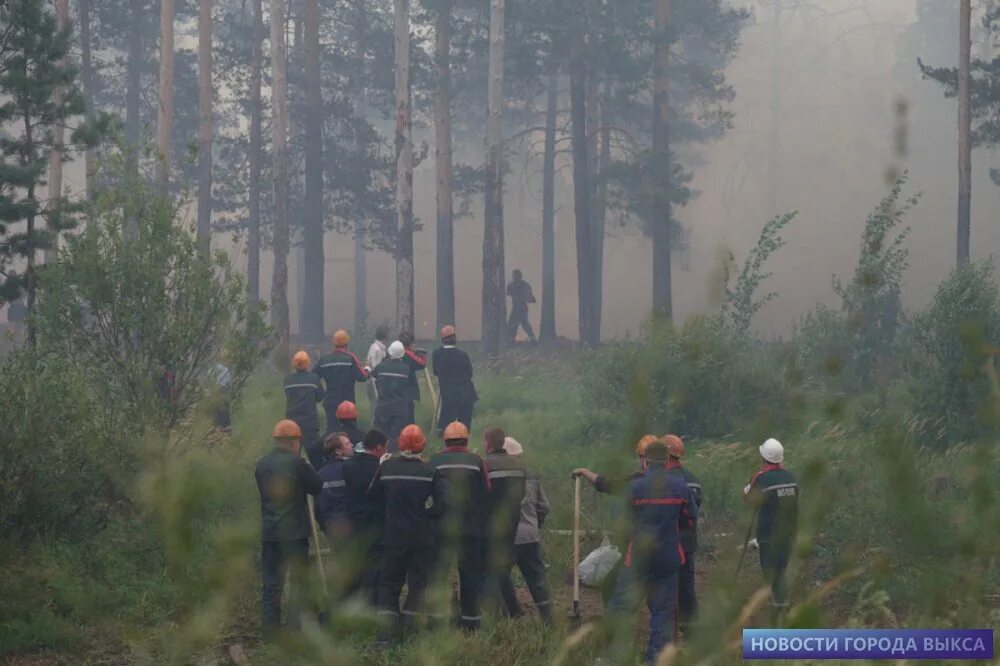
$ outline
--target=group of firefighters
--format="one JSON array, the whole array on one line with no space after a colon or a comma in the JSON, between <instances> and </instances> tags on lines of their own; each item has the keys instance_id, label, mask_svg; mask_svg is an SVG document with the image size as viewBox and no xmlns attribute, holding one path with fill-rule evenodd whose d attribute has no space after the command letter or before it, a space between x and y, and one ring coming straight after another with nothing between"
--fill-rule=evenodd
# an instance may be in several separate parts
<instances>
[{"instance_id":1,"label":"group of firefighters","mask_svg":"<svg viewBox=\"0 0 1000 666\"><path fill-rule=\"evenodd\" d=\"M317 522L325 533L341 577L343 597L361 596L384 618L383 642L397 639L404 630L440 621L426 595L436 581L443 582L457 563L459 611L455 620L464 630L477 630L484 605L510 616L522 615L511 578L512 566L518 565L542 621L552 623L552 601L541 553L541 530L550 506L538 478L525 468L522 445L495 426L483 431L484 456L470 450L471 411L477 399L468 355L457 348L455 327L445 325L431 363L440 385L440 416L436 427L445 446L429 458L424 456L427 438L414 419L414 401L420 399L416 373L425 371L427 354L413 347L413 336L404 333L387 346L388 331L380 327L364 364L346 348L351 339L343 330L334 334L334 351L313 364L304 350L295 354L292 373L285 379L286 417L274 427L275 448L258 462L256 472L262 511L262 620L265 634L280 627L282 586L286 572L293 584L288 619L293 626L298 620L301 584ZM579 467L571 475L589 481L598 491L624 497L630 531L615 573L607 609L622 616L633 614L644 598L650 611L650 636L645 659L650 662L674 637L675 620L684 631L697 619L694 566L698 514L702 499L701 483L683 464L684 444L680 437L646 435L635 448L641 470L619 480ZM761 567L777 615L789 604L785 575L796 531L798 490L793 474L783 467L783 447L771 438L758 448L763 464L742 492L754 510ZM373 427L365 433L358 427L354 385L372 379ZM320 440L317 404L323 402L327 417L326 435ZM404 583L408 589L403 606L399 604Z\"/></svg>"}]
</instances>

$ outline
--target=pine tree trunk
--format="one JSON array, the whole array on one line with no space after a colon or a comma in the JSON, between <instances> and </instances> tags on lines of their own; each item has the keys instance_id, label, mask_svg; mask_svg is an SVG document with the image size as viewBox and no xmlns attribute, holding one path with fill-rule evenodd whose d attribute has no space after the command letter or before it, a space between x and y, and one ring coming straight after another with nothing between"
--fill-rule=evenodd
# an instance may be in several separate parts
<instances>
[{"instance_id":1,"label":"pine tree trunk","mask_svg":"<svg viewBox=\"0 0 1000 666\"><path fill-rule=\"evenodd\" d=\"M91 0L79 0L78 12L79 12L81 52L81 65L80 76L86 111L87 119L94 119L94 76L91 41ZM85 189L87 202L93 201L95 189L96 156L93 148L89 147L85 149Z\"/></svg>"},{"instance_id":2,"label":"pine tree trunk","mask_svg":"<svg viewBox=\"0 0 1000 666\"><path fill-rule=\"evenodd\" d=\"M435 26L435 53L436 83L434 116L435 122L435 134L437 235L437 327L455 323L455 296L454 273L452 167L451 101L450 60L451 36L451 15L453 0L448 0L438 9Z\"/></svg>"},{"instance_id":3,"label":"pine tree trunk","mask_svg":"<svg viewBox=\"0 0 1000 666\"><path fill-rule=\"evenodd\" d=\"M488 124L486 142L484 233L483 250L483 292L482 339L485 352L492 356L499 353L506 308L504 282L503 167L503 140L502 133L505 0L490 0L490 34L488 80Z\"/></svg>"},{"instance_id":4,"label":"pine tree trunk","mask_svg":"<svg viewBox=\"0 0 1000 666\"><path fill-rule=\"evenodd\" d=\"M603 285L607 202L608 172L611 166L611 147L608 115L606 111L612 98L613 88L610 80L606 80L604 86L603 99L600 116L603 127L600 131L599 156L597 162L598 176L595 188L594 231L596 238L593 238L595 251L593 259L594 265L594 309L595 313L594 330L595 339L600 344L603 307Z\"/></svg>"},{"instance_id":5,"label":"pine tree trunk","mask_svg":"<svg viewBox=\"0 0 1000 666\"><path fill-rule=\"evenodd\" d=\"M321 81L319 32L320 15L319 0L307 0L304 31L305 83L305 131L306 135L305 152L305 186L304 269L305 277L301 335L304 340L319 342L324 339L324 283L325 275L324 230L323 108Z\"/></svg>"},{"instance_id":6,"label":"pine tree trunk","mask_svg":"<svg viewBox=\"0 0 1000 666\"><path fill-rule=\"evenodd\" d=\"M539 339L543 341L551 340L556 337L555 319L555 241L554 234L555 152L558 92L558 69L553 65L548 75L543 163L542 222L542 280L541 313L539 332Z\"/></svg>"},{"instance_id":7,"label":"pine tree trunk","mask_svg":"<svg viewBox=\"0 0 1000 666\"><path fill-rule=\"evenodd\" d=\"M159 107L157 121L157 147L158 153L155 172L155 180L161 195L166 196L169 192L169 185L171 154L171 144L173 116L174 68L174 32L175 0L161 0L160 25Z\"/></svg>"},{"instance_id":8,"label":"pine tree trunk","mask_svg":"<svg viewBox=\"0 0 1000 666\"><path fill-rule=\"evenodd\" d=\"M199 180L197 214L197 236L200 255L207 259L211 251L212 169L213 126L212 47L212 0L200 0L198 59L199 94L198 169Z\"/></svg>"},{"instance_id":9,"label":"pine tree trunk","mask_svg":"<svg viewBox=\"0 0 1000 666\"><path fill-rule=\"evenodd\" d=\"M260 258L261 236L260 201L262 158L262 44L265 37L263 22L263 0L253 0L253 26L249 98L250 98L249 176L248 211L248 292L250 300L255 303L260 300Z\"/></svg>"},{"instance_id":10,"label":"pine tree trunk","mask_svg":"<svg viewBox=\"0 0 1000 666\"><path fill-rule=\"evenodd\" d=\"M50 154L48 190L48 197L50 201L51 213L50 225L58 229L63 185L63 158L65 129L63 121L58 121L52 129L52 145ZM58 27L63 30L69 21L69 9L68 0L56 0L55 7L55 14ZM49 263L55 260L58 249L58 241L54 240L51 248L46 248L44 255L44 262ZM58 86L53 92L53 103L57 108L62 105L64 97L64 90Z\"/></svg>"},{"instance_id":11,"label":"pine tree trunk","mask_svg":"<svg viewBox=\"0 0 1000 666\"><path fill-rule=\"evenodd\" d=\"M654 79L653 160L654 189L657 199L652 221L653 253L652 263L653 281L652 291L654 312L672 320L671 249L671 178L668 97L669 45L669 0L656 0L655 17Z\"/></svg>"},{"instance_id":12,"label":"pine tree trunk","mask_svg":"<svg viewBox=\"0 0 1000 666\"><path fill-rule=\"evenodd\" d=\"M772 16L771 91L768 148L768 217L778 215L778 202L780 183L780 147L782 92L782 26L781 22L782 6L782 0L772 0L774 4Z\"/></svg>"},{"instance_id":13,"label":"pine tree trunk","mask_svg":"<svg viewBox=\"0 0 1000 666\"><path fill-rule=\"evenodd\" d=\"M595 345L600 343L601 312L603 291L602 267L604 243L604 208L601 200L600 189L603 176L601 169L602 162L601 149L603 145L601 128L602 120L602 112L600 100L600 84L596 75L591 75L588 79L586 90L586 107L590 185L589 190L592 194L592 206L590 214L591 230L591 254L590 258L592 295L591 304L591 334Z\"/></svg>"},{"instance_id":14,"label":"pine tree trunk","mask_svg":"<svg viewBox=\"0 0 1000 666\"><path fill-rule=\"evenodd\" d=\"M959 37L958 100L958 169L959 179L957 229L957 265L967 264L970 259L971 215L971 94L970 82L971 34L971 0L961 0L960 6Z\"/></svg>"},{"instance_id":15,"label":"pine tree trunk","mask_svg":"<svg viewBox=\"0 0 1000 666\"><path fill-rule=\"evenodd\" d=\"M364 220L356 220L354 227L354 323L356 332L365 329L367 325L368 310L367 301L367 281L365 237L365 229ZM367 31L368 16L364 9L363 4L359 2L357 6L356 38L358 62L358 84L355 91L356 97L354 107L354 115L360 120L367 119L367 69L366 65ZM365 146L359 134L357 149L359 155L363 153Z\"/></svg>"},{"instance_id":16,"label":"pine tree trunk","mask_svg":"<svg viewBox=\"0 0 1000 666\"><path fill-rule=\"evenodd\" d=\"M592 306L593 302L593 289L591 261L593 245L591 238L592 227L590 220L591 206L588 143L586 120L586 84L587 74L582 52L582 45L576 42L572 48L570 67L570 84L574 194L579 309L578 314L578 331L581 344L592 346L595 342L592 330L593 320Z\"/></svg>"},{"instance_id":17,"label":"pine tree trunk","mask_svg":"<svg viewBox=\"0 0 1000 666\"><path fill-rule=\"evenodd\" d=\"M131 28L129 33L126 102L125 140L128 151L129 176L134 179L138 179L138 157L140 134L140 114L141 76L143 58L142 35L142 17L144 13L142 0L131 0L130 11Z\"/></svg>"},{"instance_id":18,"label":"pine tree trunk","mask_svg":"<svg viewBox=\"0 0 1000 666\"><path fill-rule=\"evenodd\" d=\"M412 128L410 106L410 63L409 0L394 0L395 97L396 111L395 142L396 164L396 215L397 219L396 258L396 286L397 294L396 323L399 330L414 331L413 203L413 149L411 132Z\"/></svg>"},{"instance_id":19,"label":"pine tree trunk","mask_svg":"<svg viewBox=\"0 0 1000 666\"><path fill-rule=\"evenodd\" d=\"M270 25L272 84L272 137L274 196L273 252L274 256L271 295L271 319L278 337L278 344L275 351L276 359L282 366L286 365L289 355L290 330L288 300L288 274L289 234L288 203L289 181L287 158L287 92L284 0L270 0Z\"/></svg>"}]
</instances>

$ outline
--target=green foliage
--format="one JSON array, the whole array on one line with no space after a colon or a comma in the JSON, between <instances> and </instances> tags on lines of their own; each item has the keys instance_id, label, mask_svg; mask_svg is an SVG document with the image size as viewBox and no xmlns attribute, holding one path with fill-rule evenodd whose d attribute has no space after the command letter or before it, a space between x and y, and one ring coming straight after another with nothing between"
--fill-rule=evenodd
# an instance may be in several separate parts
<instances>
[{"instance_id":1,"label":"green foliage","mask_svg":"<svg viewBox=\"0 0 1000 666\"><path fill-rule=\"evenodd\" d=\"M780 352L760 344L748 344L745 336L724 325L722 315L693 317L679 328L669 324L650 324L638 344L615 345L587 356L581 364L584 408L599 421L608 417L611 428L622 426L629 413L645 431L678 433L687 436L710 437L724 436L754 426L768 428L784 421L789 407L789 394Z\"/></svg>"},{"instance_id":2,"label":"green foliage","mask_svg":"<svg viewBox=\"0 0 1000 666\"><path fill-rule=\"evenodd\" d=\"M200 258L192 235L183 227L172 202L155 196L146 185L121 175L123 185L102 192L94 204L85 231L70 241L43 279L47 294L39 309L39 330L45 344L75 359L94 390L136 419L136 426L172 427L189 415L194 407L215 387L213 368L221 361L231 372L230 394L236 395L268 348L269 332L262 318L263 307L248 303L244 282L225 255L217 252L208 262Z\"/></svg>"},{"instance_id":3,"label":"green foliage","mask_svg":"<svg viewBox=\"0 0 1000 666\"><path fill-rule=\"evenodd\" d=\"M763 273L763 265L773 253L785 245L785 240L779 235L785 226L796 217L797 211L774 217L762 229L756 245L749 253L732 289L728 285L730 275L726 274L726 301L723 308L724 313L737 332L748 333L754 315L769 302L778 296L776 292L769 292L755 300L755 295L761 283L770 277L771 273Z\"/></svg>"},{"instance_id":4,"label":"green foliage","mask_svg":"<svg viewBox=\"0 0 1000 666\"><path fill-rule=\"evenodd\" d=\"M996 282L994 261L990 259L968 264L957 269L940 285L930 306L914 317L903 338L900 347L915 414L924 422L924 431L958 439L966 439L996 432L1000 422L1000 397L996 389L996 365L997 345L1000 340L1000 294Z\"/></svg>"},{"instance_id":5,"label":"green foliage","mask_svg":"<svg viewBox=\"0 0 1000 666\"><path fill-rule=\"evenodd\" d=\"M77 365L69 358L58 354L27 351L13 355L0 369L0 433L0 532L1 536L22 538L28 535L84 532L104 523L111 511L123 501L122 484L136 468L135 461L126 454L126 432L115 421L102 418L107 412L100 395L89 390Z\"/></svg>"}]
</instances>

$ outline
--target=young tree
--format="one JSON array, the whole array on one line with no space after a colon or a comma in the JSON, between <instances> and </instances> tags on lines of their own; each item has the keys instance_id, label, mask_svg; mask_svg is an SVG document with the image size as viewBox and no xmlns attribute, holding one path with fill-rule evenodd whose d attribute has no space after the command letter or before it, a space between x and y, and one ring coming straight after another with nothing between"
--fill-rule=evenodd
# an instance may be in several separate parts
<instances>
[{"instance_id":1,"label":"young tree","mask_svg":"<svg viewBox=\"0 0 1000 666\"><path fill-rule=\"evenodd\" d=\"M38 197L38 189L44 182L44 175L54 141L53 129L83 111L82 98L74 83L76 70L66 61L72 40L68 23L60 27L55 17L44 8L41 0L11 0L7 5L5 52L0 59L0 136L0 237L0 300L9 301L24 295L29 313L27 335L30 345L35 343L35 328L31 316L36 298L36 261L38 252L54 247L59 233L71 225L60 197L51 197L47 208ZM48 220L48 229L39 228L37 223L40 217ZM22 224L24 229L15 231L10 227ZM23 271L16 266L24 262Z\"/></svg>"},{"instance_id":2,"label":"young tree","mask_svg":"<svg viewBox=\"0 0 1000 666\"><path fill-rule=\"evenodd\" d=\"M305 188L304 227L303 231L305 275L300 333L305 340L320 341L324 338L324 285L325 259L323 243L324 235L324 191L323 112L322 84L320 60L320 17L319 0L307 0L304 31L305 85Z\"/></svg>"},{"instance_id":3,"label":"young tree","mask_svg":"<svg viewBox=\"0 0 1000 666\"><path fill-rule=\"evenodd\" d=\"M412 331L414 327L413 236L414 230L413 207L413 155L410 89L410 33L409 0L394 0L395 99L396 207L397 231L395 248L396 264L396 287L397 291L396 324L400 330Z\"/></svg>"},{"instance_id":4,"label":"young tree","mask_svg":"<svg viewBox=\"0 0 1000 666\"><path fill-rule=\"evenodd\" d=\"M542 216L542 291L539 339L544 341L556 338L555 317L555 244L554 227L556 129L558 106L558 68L552 63L548 77L546 95L546 113L543 155Z\"/></svg>"},{"instance_id":5,"label":"young tree","mask_svg":"<svg viewBox=\"0 0 1000 666\"><path fill-rule=\"evenodd\" d=\"M586 102L587 70L582 41L578 39L571 48L570 65L570 87L574 196L577 259L579 340L583 344L590 346L597 345L593 330L593 294L591 260L593 255L592 230L590 219L590 166L589 149L586 128ZM576 22L581 25L580 35L586 34L582 26L584 19L580 18Z\"/></svg>"},{"instance_id":6,"label":"young tree","mask_svg":"<svg viewBox=\"0 0 1000 666\"><path fill-rule=\"evenodd\" d=\"M490 0L490 25L488 95L488 116L486 144L484 234L483 249L483 294L482 335L484 350L491 355L498 354L506 311L504 255L503 190L504 153L503 148L503 89L505 30L505 0Z\"/></svg>"},{"instance_id":7,"label":"young tree","mask_svg":"<svg viewBox=\"0 0 1000 666\"><path fill-rule=\"evenodd\" d=\"M157 145L158 153L155 172L155 179L158 184L160 193L166 195L169 189L172 129L174 118L173 96L174 92L174 63L175 59L174 38L175 0L161 0L160 11L160 56L159 79L159 103L157 119Z\"/></svg>"},{"instance_id":8,"label":"young tree","mask_svg":"<svg viewBox=\"0 0 1000 666\"><path fill-rule=\"evenodd\" d=\"M288 204L289 183L287 145L287 92L284 0L270 0L270 28L272 83L272 150L274 189L274 207L273 247L274 259L271 293L271 319L278 339L276 353L278 360L284 364L289 354L290 333L288 301L288 276L287 259L289 251L289 235Z\"/></svg>"},{"instance_id":9,"label":"young tree","mask_svg":"<svg viewBox=\"0 0 1000 666\"><path fill-rule=\"evenodd\" d=\"M53 215L56 219L55 225L58 230L59 203L63 189L63 156L65 128L63 121L59 119L52 128L53 135L49 169L48 196L51 202ZM69 23L69 11L68 0L56 0L55 11L57 26L60 30L66 29ZM53 103L57 106L61 105L64 92L61 86L56 88L53 94ZM45 260L48 264L54 257L57 247L54 241L52 247L45 250Z\"/></svg>"},{"instance_id":10,"label":"young tree","mask_svg":"<svg viewBox=\"0 0 1000 666\"><path fill-rule=\"evenodd\" d=\"M91 0L79 0L78 6L81 59L80 80L88 121L93 121L95 108L94 73L92 50L91 21ZM95 193L96 154L94 148L87 146L85 153L85 184L86 200L91 200Z\"/></svg>"},{"instance_id":11,"label":"young tree","mask_svg":"<svg viewBox=\"0 0 1000 666\"><path fill-rule=\"evenodd\" d=\"M203 257L207 258L211 250L212 176L213 123L212 46L212 0L200 0L198 54L199 104L198 155L198 175L199 179L197 213L197 235L199 251Z\"/></svg>"},{"instance_id":12,"label":"young tree","mask_svg":"<svg viewBox=\"0 0 1000 666\"><path fill-rule=\"evenodd\" d=\"M670 0L655 0L653 115L653 141L652 145L653 177L656 201L652 214L655 218L651 220L653 244L652 252L653 278L653 310L668 319L673 318L671 267L671 187L669 105L668 93L670 57Z\"/></svg>"}]
</instances>

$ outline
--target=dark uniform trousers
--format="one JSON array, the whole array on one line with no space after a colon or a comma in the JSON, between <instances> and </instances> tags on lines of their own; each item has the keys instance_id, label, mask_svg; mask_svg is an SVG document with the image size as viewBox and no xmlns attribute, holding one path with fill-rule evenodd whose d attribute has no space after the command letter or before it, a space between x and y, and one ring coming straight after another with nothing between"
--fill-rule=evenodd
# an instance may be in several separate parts
<instances>
[{"instance_id":1,"label":"dark uniform trousers","mask_svg":"<svg viewBox=\"0 0 1000 666\"><path fill-rule=\"evenodd\" d=\"M476 536L462 535L443 542L439 552L435 559L438 580L444 580L456 555L458 560L459 594L460 609L459 626L467 630L477 630L481 622L481 612L480 608L484 581L484 560L486 543L483 538Z\"/></svg>"},{"instance_id":2,"label":"dark uniform trousers","mask_svg":"<svg viewBox=\"0 0 1000 666\"><path fill-rule=\"evenodd\" d=\"M442 431L451 423L457 421L463 423L471 432L472 426L472 417L474 409L474 402L451 399L446 398L442 395L441 402L441 408L438 423L438 430Z\"/></svg>"},{"instance_id":3,"label":"dark uniform trousers","mask_svg":"<svg viewBox=\"0 0 1000 666\"><path fill-rule=\"evenodd\" d=\"M765 580L771 588L771 594L772 614L776 617L784 613L789 605L789 593L786 578L786 570L789 563L792 548L791 544L785 544L766 541L759 543L759 554L762 572Z\"/></svg>"},{"instance_id":4,"label":"dark uniform trousers","mask_svg":"<svg viewBox=\"0 0 1000 666\"><path fill-rule=\"evenodd\" d=\"M515 552L516 563L526 583L541 618L548 623L552 618L552 598L545 581L545 568L542 558L540 541L515 545ZM522 616L523 612L517 599L509 570L501 581L501 593L508 611L512 616L517 617Z\"/></svg>"},{"instance_id":5,"label":"dark uniform trousers","mask_svg":"<svg viewBox=\"0 0 1000 666\"><path fill-rule=\"evenodd\" d=\"M413 405L411 401L390 404L384 401L379 403L376 420L376 427L384 432L389 439L388 446L389 453L395 454L399 452L398 443L398 437L402 430L412 422L409 415L413 409Z\"/></svg>"},{"instance_id":6,"label":"dark uniform trousers","mask_svg":"<svg viewBox=\"0 0 1000 666\"><path fill-rule=\"evenodd\" d=\"M513 306L509 316L507 328L507 335L509 341L515 341L517 333L519 327L524 329L530 340L535 340L535 335L531 324L529 320L528 308L525 304L524 306Z\"/></svg>"},{"instance_id":7,"label":"dark uniform trousers","mask_svg":"<svg viewBox=\"0 0 1000 666\"><path fill-rule=\"evenodd\" d=\"M421 615L435 557L435 547L428 545L416 545L405 547L384 547L382 555L383 559L378 591L378 606L380 615L397 616L396 609L404 583L408 586L408 593L401 610L405 627L408 620L412 620Z\"/></svg>"},{"instance_id":8,"label":"dark uniform trousers","mask_svg":"<svg viewBox=\"0 0 1000 666\"><path fill-rule=\"evenodd\" d=\"M286 571L291 585L288 613L288 626L299 627L302 604L301 599L304 589L303 582L307 569L309 547L307 538L288 541L262 541L261 548L262 588L262 627L265 633L278 629L281 624L281 600Z\"/></svg>"},{"instance_id":9,"label":"dark uniform trousers","mask_svg":"<svg viewBox=\"0 0 1000 666\"><path fill-rule=\"evenodd\" d=\"M650 615L649 625L650 629L648 645L644 657L646 663L652 663L661 650L672 641L675 607L677 599L679 570L673 569L657 572L653 575L641 571L639 567L626 565L621 568L615 582L615 586L609 605L610 610L625 613L629 618L633 617L640 600L644 595Z\"/></svg>"}]
</instances>

